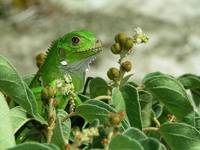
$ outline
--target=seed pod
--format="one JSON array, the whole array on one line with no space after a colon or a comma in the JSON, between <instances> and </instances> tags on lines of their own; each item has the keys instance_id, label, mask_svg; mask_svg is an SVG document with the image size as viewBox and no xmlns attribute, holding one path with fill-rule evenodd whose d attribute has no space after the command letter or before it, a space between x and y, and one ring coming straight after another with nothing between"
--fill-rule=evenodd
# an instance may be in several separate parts
<instances>
[{"instance_id":1,"label":"seed pod","mask_svg":"<svg viewBox=\"0 0 200 150\"><path fill-rule=\"evenodd\" d=\"M36 58L36 64L39 69L44 63L46 56L46 54L45 53L41 53L37 55Z\"/></svg>"},{"instance_id":2,"label":"seed pod","mask_svg":"<svg viewBox=\"0 0 200 150\"><path fill-rule=\"evenodd\" d=\"M129 50L133 47L133 43L134 43L132 38L127 38L123 46L125 50Z\"/></svg>"},{"instance_id":3,"label":"seed pod","mask_svg":"<svg viewBox=\"0 0 200 150\"><path fill-rule=\"evenodd\" d=\"M55 88L51 87L49 87L48 92L49 99L50 98L56 97L55 96L57 92Z\"/></svg>"},{"instance_id":4,"label":"seed pod","mask_svg":"<svg viewBox=\"0 0 200 150\"><path fill-rule=\"evenodd\" d=\"M111 125L118 126L119 125L121 121L117 113L112 112L110 113L109 114L108 119L109 117L109 122Z\"/></svg>"},{"instance_id":5,"label":"seed pod","mask_svg":"<svg viewBox=\"0 0 200 150\"><path fill-rule=\"evenodd\" d=\"M49 98L48 93L48 87L46 87L42 89L41 95L43 100L45 100Z\"/></svg>"},{"instance_id":6,"label":"seed pod","mask_svg":"<svg viewBox=\"0 0 200 150\"><path fill-rule=\"evenodd\" d=\"M110 144L109 143L109 140L106 138L104 138L101 142L101 144L106 145Z\"/></svg>"},{"instance_id":7,"label":"seed pod","mask_svg":"<svg viewBox=\"0 0 200 150\"><path fill-rule=\"evenodd\" d=\"M120 67L123 71L129 72L132 68L132 63L129 61L126 61L122 62L122 63Z\"/></svg>"},{"instance_id":8,"label":"seed pod","mask_svg":"<svg viewBox=\"0 0 200 150\"><path fill-rule=\"evenodd\" d=\"M113 54L119 54L121 52L121 48L119 43L116 43L111 46L111 50Z\"/></svg>"},{"instance_id":9,"label":"seed pod","mask_svg":"<svg viewBox=\"0 0 200 150\"><path fill-rule=\"evenodd\" d=\"M123 112L116 112L118 113L114 112L110 112L108 117L109 121L110 124L114 126L118 127L123 119L124 119L125 113Z\"/></svg>"},{"instance_id":10,"label":"seed pod","mask_svg":"<svg viewBox=\"0 0 200 150\"><path fill-rule=\"evenodd\" d=\"M43 88L42 93L42 99L49 99L55 97L56 93L57 92L55 88L47 86L48 87Z\"/></svg>"},{"instance_id":11,"label":"seed pod","mask_svg":"<svg viewBox=\"0 0 200 150\"><path fill-rule=\"evenodd\" d=\"M55 98L53 101L53 105L55 108L58 104L58 102Z\"/></svg>"},{"instance_id":12,"label":"seed pod","mask_svg":"<svg viewBox=\"0 0 200 150\"><path fill-rule=\"evenodd\" d=\"M124 33L120 33L116 35L115 38L116 43L118 43L122 46L123 46L127 38L127 35Z\"/></svg>"},{"instance_id":13,"label":"seed pod","mask_svg":"<svg viewBox=\"0 0 200 150\"><path fill-rule=\"evenodd\" d=\"M118 80L120 76L120 72L119 69L112 67L114 68L110 68L107 73L108 78L111 80Z\"/></svg>"}]
</instances>

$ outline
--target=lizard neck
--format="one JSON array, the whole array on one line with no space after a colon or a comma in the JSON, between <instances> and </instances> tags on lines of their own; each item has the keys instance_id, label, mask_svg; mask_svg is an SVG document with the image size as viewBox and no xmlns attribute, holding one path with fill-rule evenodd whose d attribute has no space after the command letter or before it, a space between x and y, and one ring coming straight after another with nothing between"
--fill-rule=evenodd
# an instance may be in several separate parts
<instances>
[{"instance_id":1,"label":"lizard neck","mask_svg":"<svg viewBox=\"0 0 200 150\"><path fill-rule=\"evenodd\" d=\"M40 68L32 81L30 85L31 88L38 86L41 86L41 82L44 85L46 85L53 81L54 80L60 78L62 76L60 71L58 67L60 62L59 61L58 53L58 49L55 43L53 43L49 50L48 49L47 56L44 63Z\"/></svg>"},{"instance_id":2,"label":"lizard neck","mask_svg":"<svg viewBox=\"0 0 200 150\"><path fill-rule=\"evenodd\" d=\"M62 77L62 75L60 71L58 65L59 67L60 60L58 56L58 48L54 48L48 52L47 57L44 63L41 67L38 72L38 74L41 78L44 85L48 84L53 81L53 80L58 79Z\"/></svg>"},{"instance_id":3,"label":"lizard neck","mask_svg":"<svg viewBox=\"0 0 200 150\"><path fill-rule=\"evenodd\" d=\"M58 67L60 62L59 58L57 54L57 49L53 49L52 51L48 53L47 57L44 63L41 67L38 72L42 79L43 84L45 85L53 81L53 80L61 78L62 75L61 72L60 72Z\"/></svg>"}]
</instances>

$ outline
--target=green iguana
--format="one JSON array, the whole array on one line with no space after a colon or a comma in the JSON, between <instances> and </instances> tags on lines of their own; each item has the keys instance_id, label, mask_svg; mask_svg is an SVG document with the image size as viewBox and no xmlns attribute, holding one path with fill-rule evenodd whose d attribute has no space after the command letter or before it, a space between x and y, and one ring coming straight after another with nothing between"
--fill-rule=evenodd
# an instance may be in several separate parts
<instances>
[{"instance_id":1,"label":"green iguana","mask_svg":"<svg viewBox=\"0 0 200 150\"><path fill-rule=\"evenodd\" d=\"M39 70L30 84L30 88L38 87L39 86L43 85L47 85L51 82L56 79L62 79L65 74L69 74L71 77L76 90L80 90L80 86L82 88L85 77L85 72L90 62L94 60L95 59L95 55L101 51L102 46L101 41L97 39L94 33L85 30L81 30L79 31L75 31L68 33L62 37L54 41L51 46L48 50L46 58L43 65L39 68Z\"/></svg>"},{"instance_id":2,"label":"green iguana","mask_svg":"<svg viewBox=\"0 0 200 150\"><path fill-rule=\"evenodd\" d=\"M79 98L78 98L76 93L80 92L84 84L85 78L86 69L88 69L90 63L95 59L95 55L101 51L102 46L101 41L97 39L94 33L84 30L75 31L68 33L62 37L54 41L49 49L48 49L46 57L44 61L40 67L37 73L29 85L35 95L38 102L38 107L41 112L43 108L41 99L42 90L47 87L54 87L58 88L57 81L64 82L64 87L60 87L59 90L55 96L57 103L58 103L57 108L64 109L69 104L69 112L73 111L75 107L75 103L80 104Z\"/></svg>"}]
</instances>

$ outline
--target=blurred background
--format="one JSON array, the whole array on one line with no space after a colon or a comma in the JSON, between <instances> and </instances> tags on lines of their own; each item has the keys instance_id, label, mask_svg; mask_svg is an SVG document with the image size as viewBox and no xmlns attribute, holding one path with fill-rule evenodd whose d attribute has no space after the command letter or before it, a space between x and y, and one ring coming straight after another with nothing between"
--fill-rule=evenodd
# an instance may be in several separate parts
<instances>
[{"instance_id":1,"label":"blurred background","mask_svg":"<svg viewBox=\"0 0 200 150\"><path fill-rule=\"evenodd\" d=\"M34 73L38 70L35 64L35 55L42 51L46 50L52 41L70 31L84 28L93 31L102 40L104 47L103 52L98 56L97 60L91 67L90 76L102 76L107 80L106 73L109 67L117 66L118 57L113 55L110 51L110 47L114 42L114 35L122 31L132 36L135 27L141 27L150 38L149 42L144 45L137 46L135 52L130 58L134 65L133 73L136 80L142 79L146 73L152 72L157 70L177 76L184 73L193 73L200 74L200 0L190 0L186 1L182 0L110 0L24 0L0 0L0 54L6 56L14 65L19 71L23 75Z\"/></svg>"}]
</instances>

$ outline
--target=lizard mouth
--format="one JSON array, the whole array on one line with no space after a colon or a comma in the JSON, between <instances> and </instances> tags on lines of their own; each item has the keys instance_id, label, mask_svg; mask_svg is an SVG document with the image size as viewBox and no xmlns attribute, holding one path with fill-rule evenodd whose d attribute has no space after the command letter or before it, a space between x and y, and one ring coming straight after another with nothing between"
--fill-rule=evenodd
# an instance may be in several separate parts
<instances>
[{"instance_id":1,"label":"lizard mouth","mask_svg":"<svg viewBox=\"0 0 200 150\"><path fill-rule=\"evenodd\" d=\"M89 49L89 51L93 51L97 53L101 51L102 51L102 42L100 40L96 40L95 46L93 48Z\"/></svg>"},{"instance_id":2,"label":"lizard mouth","mask_svg":"<svg viewBox=\"0 0 200 150\"><path fill-rule=\"evenodd\" d=\"M96 42L93 47L92 47L88 49L82 49L76 52L77 53L88 53L92 55L94 55L102 51L102 44L100 40L96 40Z\"/></svg>"},{"instance_id":3,"label":"lizard mouth","mask_svg":"<svg viewBox=\"0 0 200 150\"><path fill-rule=\"evenodd\" d=\"M96 56L93 56L94 55L102 51L102 44L100 40L97 40L95 46L92 48L91 48L87 50L93 52L93 55L92 54L90 58L89 56L87 63L88 63L88 67L85 69L88 70L89 69L89 65L94 61L96 60Z\"/></svg>"},{"instance_id":4,"label":"lizard mouth","mask_svg":"<svg viewBox=\"0 0 200 150\"><path fill-rule=\"evenodd\" d=\"M87 50L93 52L95 53L93 54L96 54L102 51L102 47L100 46L96 46L98 47L94 47L90 49Z\"/></svg>"}]
</instances>

